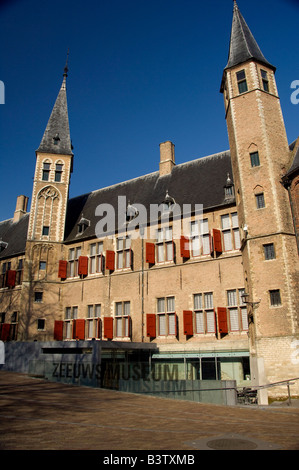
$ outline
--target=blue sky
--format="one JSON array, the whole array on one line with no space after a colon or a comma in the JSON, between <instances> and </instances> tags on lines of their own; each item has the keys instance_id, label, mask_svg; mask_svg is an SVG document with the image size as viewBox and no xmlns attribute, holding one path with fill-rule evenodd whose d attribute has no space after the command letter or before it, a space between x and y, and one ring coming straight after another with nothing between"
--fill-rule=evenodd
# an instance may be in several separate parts
<instances>
[{"instance_id":1,"label":"blue sky","mask_svg":"<svg viewBox=\"0 0 299 470\"><path fill-rule=\"evenodd\" d=\"M233 6L232 0L101 0L95 1L45 0L1 0L0 5L0 32L1 54L0 79L5 85L5 104L0 106L0 220L13 217L17 195L24 194L31 198L35 161L35 151L38 147L60 87L68 48L70 52L67 90L71 136L74 148L74 172L71 180L70 197L156 171L159 166L159 143L170 139L175 145L176 164L229 149L222 96L219 92L222 73L227 61ZM276 78L289 141L295 140L299 134L299 106L290 102L292 80L299 80L298 39L299 0L238 0L239 7L267 59L277 67Z\"/></svg>"}]
</instances>

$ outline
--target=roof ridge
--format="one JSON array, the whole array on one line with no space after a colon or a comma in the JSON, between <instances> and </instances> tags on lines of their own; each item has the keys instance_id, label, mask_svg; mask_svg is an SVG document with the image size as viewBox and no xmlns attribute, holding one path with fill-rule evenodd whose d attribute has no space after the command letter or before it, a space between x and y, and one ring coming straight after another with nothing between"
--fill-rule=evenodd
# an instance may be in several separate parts
<instances>
[{"instance_id":1,"label":"roof ridge","mask_svg":"<svg viewBox=\"0 0 299 470\"><path fill-rule=\"evenodd\" d=\"M159 173L159 169L153 172L123 181L116 183L88 192L82 194L74 197L70 198L70 200L75 200L76 198L80 198L84 196L90 196L101 191L104 191L115 187L133 182L150 176L154 176L154 175ZM219 152L212 154L194 159L189 161L178 164L174 167L174 169L186 165L215 157L218 157L224 155L228 155L230 152L230 150L227 150Z\"/></svg>"}]
</instances>

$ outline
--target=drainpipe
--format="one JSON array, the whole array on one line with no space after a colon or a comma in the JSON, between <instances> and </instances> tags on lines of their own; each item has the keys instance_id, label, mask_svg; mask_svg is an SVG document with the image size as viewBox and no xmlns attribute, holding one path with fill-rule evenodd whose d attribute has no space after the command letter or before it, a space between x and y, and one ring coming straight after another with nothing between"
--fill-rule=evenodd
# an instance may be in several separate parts
<instances>
[{"instance_id":1,"label":"drainpipe","mask_svg":"<svg viewBox=\"0 0 299 470\"><path fill-rule=\"evenodd\" d=\"M294 209L292 198L290 185L288 183L288 192L290 203L291 211L292 215L293 223L296 239L297 245L297 249L299 255L299 236L296 225L296 221Z\"/></svg>"}]
</instances>

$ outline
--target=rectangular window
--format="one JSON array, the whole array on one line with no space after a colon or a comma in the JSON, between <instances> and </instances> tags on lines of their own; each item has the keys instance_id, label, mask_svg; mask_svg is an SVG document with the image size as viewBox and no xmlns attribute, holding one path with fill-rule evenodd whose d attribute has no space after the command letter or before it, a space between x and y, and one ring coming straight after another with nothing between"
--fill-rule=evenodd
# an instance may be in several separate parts
<instances>
[{"instance_id":1,"label":"rectangular window","mask_svg":"<svg viewBox=\"0 0 299 470\"><path fill-rule=\"evenodd\" d=\"M264 91L269 92L269 84L268 75L266 71L262 70L261 69L261 73L263 86Z\"/></svg>"},{"instance_id":2,"label":"rectangular window","mask_svg":"<svg viewBox=\"0 0 299 470\"><path fill-rule=\"evenodd\" d=\"M245 70L241 70L243 71L237 72L237 78L239 93L241 94L248 91L247 83L246 78Z\"/></svg>"},{"instance_id":3,"label":"rectangular window","mask_svg":"<svg viewBox=\"0 0 299 470\"><path fill-rule=\"evenodd\" d=\"M269 291L270 297L270 302L271 306L272 306L276 307L281 306L281 301L280 290L271 290Z\"/></svg>"},{"instance_id":4,"label":"rectangular window","mask_svg":"<svg viewBox=\"0 0 299 470\"><path fill-rule=\"evenodd\" d=\"M19 259L16 273L16 285L20 285L22 283L23 277L23 269L24 261L23 259Z\"/></svg>"},{"instance_id":5,"label":"rectangular window","mask_svg":"<svg viewBox=\"0 0 299 470\"><path fill-rule=\"evenodd\" d=\"M195 330L197 334L215 333L216 329L215 321L215 317L213 305L213 293L211 292L201 294L195 294L193 299L194 303L195 325Z\"/></svg>"},{"instance_id":6,"label":"rectangular window","mask_svg":"<svg viewBox=\"0 0 299 470\"><path fill-rule=\"evenodd\" d=\"M45 319L38 319L37 322L37 330L45 330Z\"/></svg>"},{"instance_id":7,"label":"rectangular window","mask_svg":"<svg viewBox=\"0 0 299 470\"><path fill-rule=\"evenodd\" d=\"M90 274L98 273L102 273L103 271L103 242L100 242L96 243L92 243L90 246L89 266L89 270Z\"/></svg>"},{"instance_id":8,"label":"rectangular window","mask_svg":"<svg viewBox=\"0 0 299 470\"><path fill-rule=\"evenodd\" d=\"M276 258L274 246L274 244L272 243L268 244L262 246L264 246L264 252L265 260L272 260Z\"/></svg>"},{"instance_id":9,"label":"rectangular window","mask_svg":"<svg viewBox=\"0 0 299 470\"><path fill-rule=\"evenodd\" d=\"M223 243L224 251L238 250L241 246L240 234L239 227L238 216L237 212L230 214L226 214L221 217L221 225L222 229Z\"/></svg>"},{"instance_id":10,"label":"rectangular window","mask_svg":"<svg viewBox=\"0 0 299 470\"><path fill-rule=\"evenodd\" d=\"M123 302L116 302L115 307L116 332L116 336L119 337L129 337L130 335L130 313L131 315L130 301L125 301Z\"/></svg>"},{"instance_id":11,"label":"rectangular window","mask_svg":"<svg viewBox=\"0 0 299 470\"><path fill-rule=\"evenodd\" d=\"M192 252L192 256L197 256L210 254L210 239L209 226L208 219L201 219L203 220L191 222L190 231L191 248Z\"/></svg>"},{"instance_id":12,"label":"rectangular window","mask_svg":"<svg viewBox=\"0 0 299 470\"><path fill-rule=\"evenodd\" d=\"M50 163L44 163L43 165L42 180L45 181L49 181L50 167Z\"/></svg>"},{"instance_id":13,"label":"rectangular window","mask_svg":"<svg viewBox=\"0 0 299 470\"><path fill-rule=\"evenodd\" d=\"M117 238L117 269L130 268L131 266L131 238L129 237L125 237L121 238Z\"/></svg>"},{"instance_id":14,"label":"rectangular window","mask_svg":"<svg viewBox=\"0 0 299 470\"><path fill-rule=\"evenodd\" d=\"M247 331L248 329L247 308L243 301L242 296L246 289L234 289L227 291L227 302L229 319L230 331Z\"/></svg>"},{"instance_id":15,"label":"rectangular window","mask_svg":"<svg viewBox=\"0 0 299 470\"><path fill-rule=\"evenodd\" d=\"M176 335L176 325L175 302L175 297L168 297L164 298L157 298L157 305L158 327L158 334L161 336Z\"/></svg>"},{"instance_id":16,"label":"rectangular window","mask_svg":"<svg viewBox=\"0 0 299 470\"><path fill-rule=\"evenodd\" d=\"M250 153L251 165L253 167L261 166L260 165L259 152L252 152L254 153Z\"/></svg>"},{"instance_id":17,"label":"rectangular window","mask_svg":"<svg viewBox=\"0 0 299 470\"><path fill-rule=\"evenodd\" d=\"M61 182L62 177L62 173L63 165L61 164L56 164L55 175L55 182Z\"/></svg>"},{"instance_id":18,"label":"rectangular window","mask_svg":"<svg viewBox=\"0 0 299 470\"><path fill-rule=\"evenodd\" d=\"M100 326L101 308L101 304L97 304L93 305L88 305L87 308L87 337L90 338L96 338L100 337Z\"/></svg>"},{"instance_id":19,"label":"rectangular window","mask_svg":"<svg viewBox=\"0 0 299 470\"><path fill-rule=\"evenodd\" d=\"M34 301L37 303L41 303L43 300L43 292L37 291L34 294Z\"/></svg>"},{"instance_id":20,"label":"rectangular window","mask_svg":"<svg viewBox=\"0 0 299 470\"><path fill-rule=\"evenodd\" d=\"M42 233L43 236L48 236L49 234L49 226L43 226Z\"/></svg>"},{"instance_id":21,"label":"rectangular window","mask_svg":"<svg viewBox=\"0 0 299 470\"><path fill-rule=\"evenodd\" d=\"M46 270L46 262L44 261L40 261L39 266L39 270Z\"/></svg>"},{"instance_id":22,"label":"rectangular window","mask_svg":"<svg viewBox=\"0 0 299 470\"><path fill-rule=\"evenodd\" d=\"M173 261L174 259L173 239L172 236L172 227L165 227L167 228L162 228L157 230L156 243L157 257L157 262Z\"/></svg>"},{"instance_id":23,"label":"rectangular window","mask_svg":"<svg viewBox=\"0 0 299 470\"><path fill-rule=\"evenodd\" d=\"M76 320L78 317L78 307L76 306L72 307L66 307L65 312L65 329L66 339L72 339L73 337L73 320Z\"/></svg>"},{"instance_id":24,"label":"rectangular window","mask_svg":"<svg viewBox=\"0 0 299 470\"><path fill-rule=\"evenodd\" d=\"M78 248L73 248L69 250L68 267L68 277L73 277L78 276L78 268L79 258L81 255L81 247L76 247Z\"/></svg>"},{"instance_id":25,"label":"rectangular window","mask_svg":"<svg viewBox=\"0 0 299 470\"><path fill-rule=\"evenodd\" d=\"M265 204L264 193L262 193L255 195L256 201L257 210L258 209L260 209L265 207Z\"/></svg>"}]
</instances>

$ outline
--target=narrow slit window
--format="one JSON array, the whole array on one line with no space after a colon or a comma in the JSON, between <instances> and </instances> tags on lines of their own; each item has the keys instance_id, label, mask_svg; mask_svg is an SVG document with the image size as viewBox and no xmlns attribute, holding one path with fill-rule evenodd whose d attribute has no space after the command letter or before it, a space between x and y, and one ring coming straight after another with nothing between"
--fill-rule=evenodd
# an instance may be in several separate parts
<instances>
[{"instance_id":1,"label":"narrow slit window","mask_svg":"<svg viewBox=\"0 0 299 470\"><path fill-rule=\"evenodd\" d=\"M266 71L265 70L261 70L261 72L263 87L264 91L269 92L269 84L268 75Z\"/></svg>"}]
</instances>

